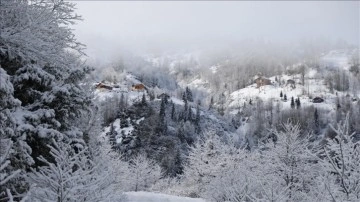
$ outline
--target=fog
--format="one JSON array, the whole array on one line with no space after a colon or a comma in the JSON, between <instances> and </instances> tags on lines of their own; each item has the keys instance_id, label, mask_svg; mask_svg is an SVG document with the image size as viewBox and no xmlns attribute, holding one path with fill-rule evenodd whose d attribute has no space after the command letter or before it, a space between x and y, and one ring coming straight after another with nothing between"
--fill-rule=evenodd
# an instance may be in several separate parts
<instances>
[{"instance_id":1,"label":"fog","mask_svg":"<svg viewBox=\"0 0 360 202\"><path fill-rule=\"evenodd\" d=\"M140 54L149 53L161 53L166 51L198 49L222 46L230 47L238 43L251 40L259 40L273 43L286 44L296 43L303 40L310 39L315 42L320 40L330 43L344 43L359 46L359 29L360 9L358 1L337 2L333 1L327 2L323 1L317 2L312 1L288 2L283 1L271 2L260 1L256 2L234 1L227 2L213 1L206 2L202 1L170 2L154 1L136 2L118 1L77 1L77 12L85 19L74 27L77 38L88 47L87 52L89 56L110 60L125 51L135 52Z\"/></svg>"}]
</instances>

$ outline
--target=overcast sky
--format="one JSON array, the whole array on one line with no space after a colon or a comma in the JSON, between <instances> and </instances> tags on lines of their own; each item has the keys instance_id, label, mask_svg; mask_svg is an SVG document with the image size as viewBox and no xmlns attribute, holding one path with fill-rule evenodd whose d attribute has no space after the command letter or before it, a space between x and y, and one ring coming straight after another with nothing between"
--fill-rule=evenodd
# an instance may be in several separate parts
<instances>
[{"instance_id":1,"label":"overcast sky","mask_svg":"<svg viewBox=\"0 0 360 202\"><path fill-rule=\"evenodd\" d=\"M326 2L302 1L297 2L287 1L278 1L272 2L260 1L256 2L234 1L225 2L217 1L188 1L184 2L176 1L172 2L156 1L136 1L132 2L120 1L76 1L78 12L85 19L75 27L78 39L87 45L90 51L102 54L115 51L120 48L138 50L145 52L175 48L189 48L211 43L230 43L234 41L246 39L261 39L275 41L294 41L306 37L334 40L342 39L355 45L359 45L360 30L359 32L360 6L358 1L337 2L333 1Z\"/></svg>"}]
</instances>

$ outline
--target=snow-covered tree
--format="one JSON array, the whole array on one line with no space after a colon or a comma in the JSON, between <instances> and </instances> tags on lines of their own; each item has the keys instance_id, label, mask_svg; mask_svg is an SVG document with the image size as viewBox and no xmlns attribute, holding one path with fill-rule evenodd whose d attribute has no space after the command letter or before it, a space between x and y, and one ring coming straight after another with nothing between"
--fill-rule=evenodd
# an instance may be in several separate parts
<instances>
[{"instance_id":1,"label":"snow-covered tree","mask_svg":"<svg viewBox=\"0 0 360 202\"><path fill-rule=\"evenodd\" d=\"M129 163L128 173L125 174L129 177L127 177L127 186L129 190L134 191L145 191L147 190L161 178L162 174L162 172L160 166L154 161L148 158L145 155L141 154L132 159Z\"/></svg>"},{"instance_id":2,"label":"snow-covered tree","mask_svg":"<svg viewBox=\"0 0 360 202\"><path fill-rule=\"evenodd\" d=\"M60 202L65 201L91 201L91 193L96 190L93 189L97 182L96 178L93 175L95 170L93 162L86 156L87 149L79 148L77 152L69 143L61 142L56 142L53 138L52 145L47 146L50 148L50 154L56 162L50 162L42 156L38 159L46 165L38 168L38 170L32 169L32 173L29 176L29 181L35 185L30 194L30 198L33 200L44 201L56 201Z\"/></svg>"},{"instance_id":3,"label":"snow-covered tree","mask_svg":"<svg viewBox=\"0 0 360 202\"><path fill-rule=\"evenodd\" d=\"M196 133L200 133L201 129L200 122L200 104L199 102L196 108L196 114L194 122L195 126L195 131Z\"/></svg>"},{"instance_id":4,"label":"snow-covered tree","mask_svg":"<svg viewBox=\"0 0 360 202\"><path fill-rule=\"evenodd\" d=\"M331 125L331 129L335 131L336 135L333 139L329 139L324 147L320 151L319 153L322 158L320 163L324 170L319 180L319 184L321 181L322 193L321 191L322 196L325 200L342 201L358 201L360 198L360 142L354 139L356 133L350 133L349 128L349 115L347 115L344 121L339 123L336 128Z\"/></svg>"},{"instance_id":5,"label":"snow-covered tree","mask_svg":"<svg viewBox=\"0 0 360 202\"><path fill-rule=\"evenodd\" d=\"M189 87L186 87L186 92L185 92L187 100L191 102L193 102L193 95Z\"/></svg>"},{"instance_id":6,"label":"snow-covered tree","mask_svg":"<svg viewBox=\"0 0 360 202\"><path fill-rule=\"evenodd\" d=\"M14 90L13 86L10 80L10 76L4 71L0 64L0 137L0 176L0 200L7 195L7 200L11 201L14 193L19 201L23 195L28 189L23 177L25 167L33 164L34 162L30 155L32 150L26 142L26 136L22 134L16 133L16 125L17 121L14 115L17 110L22 111L19 109L21 102L13 96Z\"/></svg>"},{"instance_id":7,"label":"snow-covered tree","mask_svg":"<svg viewBox=\"0 0 360 202\"><path fill-rule=\"evenodd\" d=\"M0 12L0 73L1 83L0 92L1 96L0 129L2 137L9 138L13 141L12 151L10 155L11 169L15 170L20 169L23 173L31 167L43 166L46 162L40 161L37 157L41 156L50 162L55 161L49 153L50 148L46 147L52 138L65 140L72 143L78 147L86 145L82 128L77 125L77 121L83 112L88 110L91 100L89 95L80 84L90 70L79 58L82 54L83 47L75 38L69 25L73 24L81 18L74 11L75 3L59 0L28 0L22 1L11 0L1 1ZM23 179L18 179L10 185L5 183L6 188L19 193L26 192L28 186Z\"/></svg>"},{"instance_id":8,"label":"snow-covered tree","mask_svg":"<svg viewBox=\"0 0 360 202\"><path fill-rule=\"evenodd\" d=\"M166 99L164 95L161 99L160 110L159 114L160 122L162 122L163 124L165 117L166 113L165 115L166 105Z\"/></svg>"},{"instance_id":9,"label":"snow-covered tree","mask_svg":"<svg viewBox=\"0 0 360 202\"><path fill-rule=\"evenodd\" d=\"M0 52L5 55L7 59L2 61L18 63L24 61L40 64L40 66L46 65L53 66L67 65L68 61L64 60L65 49L81 52L84 48L75 38L70 25L81 19L75 12L74 14L75 4L67 1L59 0L55 1L49 0L27 0L23 1L11 0L1 2L0 14L1 18L0 25L0 34L1 38L0 45ZM62 73L58 69L56 73ZM11 70L16 72L16 69Z\"/></svg>"},{"instance_id":10,"label":"snow-covered tree","mask_svg":"<svg viewBox=\"0 0 360 202\"><path fill-rule=\"evenodd\" d=\"M311 150L311 145L309 139L309 135L301 135L300 126L291 124L289 121L283 125L283 131L272 131L276 137L276 141L270 139L260 146L260 155L259 162L262 166L255 170L257 176L261 176L262 186L264 191L263 194L264 197L277 196L277 198L267 198L267 200L276 201L298 201L307 200L307 197L315 187L314 179L319 169L314 163L317 159L315 152Z\"/></svg>"},{"instance_id":11,"label":"snow-covered tree","mask_svg":"<svg viewBox=\"0 0 360 202\"><path fill-rule=\"evenodd\" d=\"M39 157L39 160L45 164L36 170L32 168L32 173L29 174L29 182L34 184L29 196L30 200L39 201L108 201L121 200L123 196L119 195L117 199L114 194L115 190L116 174L114 167L110 166L112 161L104 162L101 158L95 162L89 158L89 151L87 147L74 149L74 147L67 143L61 141L57 143L53 138L52 145L48 145L50 149L50 154L55 161L51 162L43 157Z\"/></svg>"},{"instance_id":12,"label":"snow-covered tree","mask_svg":"<svg viewBox=\"0 0 360 202\"><path fill-rule=\"evenodd\" d=\"M236 162L238 162L239 152L234 146L228 145L221 141L220 137L214 134L206 134L205 138L197 142L190 150L187 163L186 163L184 168L183 183L185 195L192 196L204 196L207 198L205 194L207 190L207 185L215 178Z\"/></svg>"},{"instance_id":13,"label":"snow-covered tree","mask_svg":"<svg viewBox=\"0 0 360 202\"><path fill-rule=\"evenodd\" d=\"M7 200L12 202L14 199L14 197L12 192L9 188L5 188L6 183L7 184L17 176L21 171L20 169L15 170L9 169L11 161L9 159L13 143L12 143L11 139L4 139L1 135L0 144L0 188L0 200L6 199Z\"/></svg>"},{"instance_id":14,"label":"snow-covered tree","mask_svg":"<svg viewBox=\"0 0 360 202\"><path fill-rule=\"evenodd\" d=\"M75 4L61 0L57 1L44 0L19 1L12 0L1 2L0 14L2 19L0 23L0 64L7 74L11 76L11 80L14 90L13 97L21 101L21 107L14 112L17 124L15 136L25 135L24 139L32 150L31 155L35 161L35 166L40 165L36 157L47 153L46 149L42 150L51 138L69 138L83 145L82 132L74 124L82 110L86 110L91 100L79 84L89 70L79 59L83 47L76 40L69 25L74 23L81 18L73 12Z\"/></svg>"},{"instance_id":15,"label":"snow-covered tree","mask_svg":"<svg viewBox=\"0 0 360 202\"><path fill-rule=\"evenodd\" d=\"M171 111L171 119L174 120L175 120L176 116L175 117L176 113L175 108L175 104L173 103L171 103L172 108Z\"/></svg>"}]
</instances>

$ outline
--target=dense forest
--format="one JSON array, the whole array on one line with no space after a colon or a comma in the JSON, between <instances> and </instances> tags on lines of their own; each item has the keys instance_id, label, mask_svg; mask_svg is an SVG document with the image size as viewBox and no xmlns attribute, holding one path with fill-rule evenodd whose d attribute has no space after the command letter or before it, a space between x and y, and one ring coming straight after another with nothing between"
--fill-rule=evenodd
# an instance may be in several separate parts
<instances>
[{"instance_id":1,"label":"dense forest","mask_svg":"<svg viewBox=\"0 0 360 202\"><path fill-rule=\"evenodd\" d=\"M74 2L60 0L0 0L0 201L129 201L127 193L143 191L163 193L185 197L200 198L209 201L360 201L360 68L358 47L340 42L306 40L293 47L274 44L264 41L244 41L222 49L160 54L141 55L125 53L109 64L99 65L86 61L85 46L76 39L72 26L83 19L76 12Z\"/></svg>"}]
</instances>

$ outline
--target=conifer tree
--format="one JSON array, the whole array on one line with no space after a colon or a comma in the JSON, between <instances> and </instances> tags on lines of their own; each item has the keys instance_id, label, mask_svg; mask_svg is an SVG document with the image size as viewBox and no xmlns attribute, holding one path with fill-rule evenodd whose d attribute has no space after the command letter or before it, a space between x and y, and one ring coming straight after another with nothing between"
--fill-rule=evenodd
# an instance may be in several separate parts
<instances>
[{"instance_id":1,"label":"conifer tree","mask_svg":"<svg viewBox=\"0 0 360 202\"><path fill-rule=\"evenodd\" d=\"M116 137L118 135L116 131L115 130L114 124L113 122L110 126L109 137L110 144L112 149L116 150L117 146Z\"/></svg>"},{"instance_id":2,"label":"conifer tree","mask_svg":"<svg viewBox=\"0 0 360 202\"><path fill-rule=\"evenodd\" d=\"M193 102L193 96L191 91L189 87L186 87L186 99L191 102Z\"/></svg>"},{"instance_id":3,"label":"conifer tree","mask_svg":"<svg viewBox=\"0 0 360 202\"><path fill-rule=\"evenodd\" d=\"M294 109L295 108L295 104L294 99L295 98L291 97L291 108Z\"/></svg>"},{"instance_id":4,"label":"conifer tree","mask_svg":"<svg viewBox=\"0 0 360 202\"><path fill-rule=\"evenodd\" d=\"M143 93L141 102L142 106L146 106L147 104L146 100L145 93Z\"/></svg>"},{"instance_id":5,"label":"conifer tree","mask_svg":"<svg viewBox=\"0 0 360 202\"><path fill-rule=\"evenodd\" d=\"M192 122L193 120L192 108L190 107L189 106L188 115L188 120Z\"/></svg>"},{"instance_id":6,"label":"conifer tree","mask_svg":"<svg viewBox=\"0 0 360 202\"><path fill-rule=\"evenodd\" d=\"M0 118L0 133L4 132L7 138L14 140L10 161L14 170L20 169L24 172L30 170L30 167L38 167L45 164L38 157L42 156L49 161L54 161L54 156L50 156L48 145L53 138L71 142L79 147L86 145L83 128L79 127L78 120L84 113L90 112L91 96L80 83L92 69L88 67L79 59L83 54L83 45L76 40L70 26L82 18L74 12L75 3L65 1L52 1L48 0L40 1L10 1L1 1L0 12L0 77L1 81L0 90L0 102L11 100L12 105L1 103ZM21 200L21 192L26 192L27 186L23 179L18 181L20 185L18 188L16 184L4 185L12 192L16 190L19 194L18 200ZM3 91L3 84L6 84L6 91ZM5 79L8 75L12 80Z\"/></svg>"},{"instance_id":7,"label":"conifer tree","mask_svg":"<svg viewBox=\"0 0 360 202\"><path fill-rule=\"evenodd\" d=\"M159 118L160 116L160 122L164 122L165 116L166 105L165 100L167 98L162 97L160 107Z\"/></svg>"},{"instance_id":8,"label":"conifer tree","mask_svg":"<svg viewBox=\"0 0 360 202\"><path fill-rule=\"evenodd\" d=\"M182 119L183 117L184 122L186 122L188 118L188 110L189 106L188 108L188 103L187 99L185 95L185 92L183 95L184 106L184 110L182 114Z\"/></svg>"},{"instance_id":9,"label":"conifer tree","mask_svg":"<svg viewBox=\"0 0 360 202\"><path fill-rule=\"evenodd\" d=\"M172 103L171 117L172 120L175 120L176 115L175 112L176 114L175 109L175 105L176 104Z\"/></svg>"},{"instance_id":10,"label":"conifer tree","mask_svg":"<svg viewBox=\"0 0 360 202\"><path fill-rule=\"evenodd\" d=\"M298 110L301 106L300 98L297 98L296 101L296 107Z\"/></svg>"},{"instance_id":11,"label":"conifer tree","mask_svg":"<svg viewBox=\"0 0 360 202\"><path fill-rule=\"evenodd\" d=\"M209 105L209 109L208 107L209 110L212 109L214 103L214 99L212 95L211 97Z\"/></svg>"},{"instance_id":12,"label":"conifer tree","mask_svg":"<svg viewBox=\"0 0 360 202\"><path fill-rule=\"evenodd\" d=\"M319 121L319 117L317 108L315 108L314 115L314 120L315 132L314 130L315 134L318 134L319 132L319 124L320 126Z\"/></svg>"},{"instance_id":13,"label":"conifer tree","mask_svg":"<svg viewBox=\"0 0 360 202\"><path fill-rule=\"evenodd\" d=\"M195 132L198 133L201 131L200 124L200 103L198 103L196 110L195 125Z\"/></svg>"}]
</instances>

